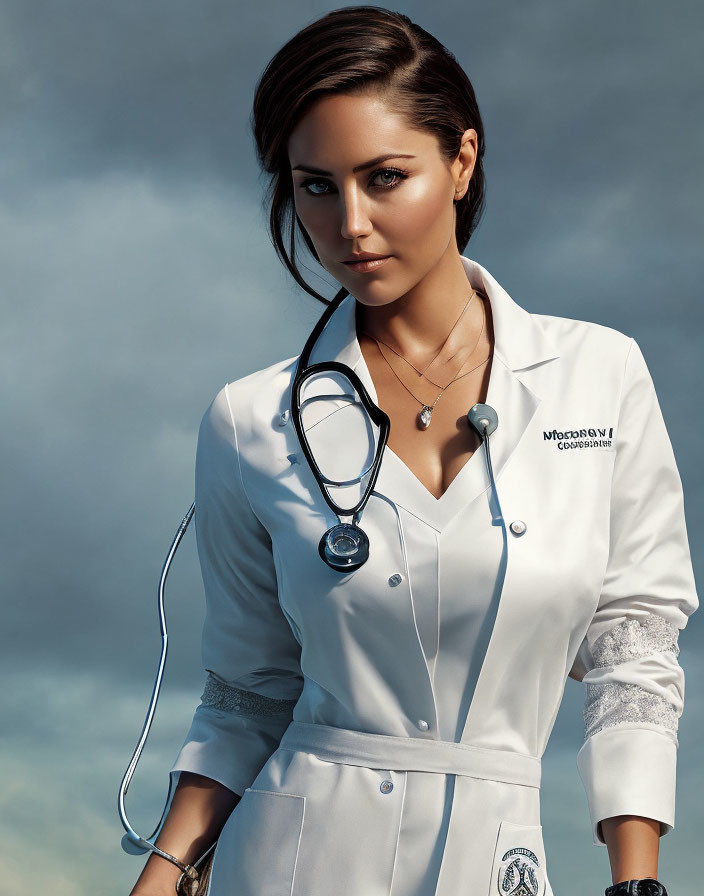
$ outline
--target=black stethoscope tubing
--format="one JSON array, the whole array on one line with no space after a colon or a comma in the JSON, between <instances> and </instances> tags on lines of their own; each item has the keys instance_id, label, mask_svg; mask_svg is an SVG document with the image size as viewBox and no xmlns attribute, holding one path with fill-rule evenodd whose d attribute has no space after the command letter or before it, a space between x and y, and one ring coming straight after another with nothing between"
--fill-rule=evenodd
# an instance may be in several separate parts
<instances>
[{"instance_id":1,"label":"black stethoscope tubing","mask_svg":"<svg viewBox=\"0 0 704 896\"><path fill-rule=\"evenodd\" d=\"M299 357L291 388L291 417L301 447L326 502L338 517L343 516L359 515L365 506L377 479L390 428L390 420L387 414L374 403L358 375L349 366L337 361L322 362L310 365L308 363L313 348L328 321L349 293L342 289L327 307L309 336ZM353 508L342 508L332 498L323 486L323 477L317 465L301 423L300 415L301 405L300 397L304 379L322 372L338 372L347 377L359 394L366 409L372 420L380 429L380 438L375 457L370 469L371 473L365 492Z\"/></svg>"}]
</instances>

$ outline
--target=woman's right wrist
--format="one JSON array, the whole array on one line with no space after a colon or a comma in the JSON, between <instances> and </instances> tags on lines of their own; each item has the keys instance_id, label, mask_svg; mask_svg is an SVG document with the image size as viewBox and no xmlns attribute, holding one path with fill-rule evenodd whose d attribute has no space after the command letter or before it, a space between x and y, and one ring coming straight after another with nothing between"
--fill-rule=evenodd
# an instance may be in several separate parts
<instances>
[{"instance_id":1,"label":"woman's right wrist","mask_svg":"<svg viewBox=\"0 0 704 896\"><path fill-rule=\"evenodd\" d=\"M156 853L152 852L129 896L176 896L176 885L182 871L178 866Z\"/></svg>"}]
</instances>

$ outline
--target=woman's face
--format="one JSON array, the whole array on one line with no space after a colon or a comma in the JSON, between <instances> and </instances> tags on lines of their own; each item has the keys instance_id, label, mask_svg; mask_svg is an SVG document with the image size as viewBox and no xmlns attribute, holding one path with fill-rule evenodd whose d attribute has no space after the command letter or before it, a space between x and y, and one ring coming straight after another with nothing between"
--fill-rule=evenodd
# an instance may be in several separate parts
<instances>
[{"instance_id":1,"label":"woman's face","mask_svg":"<svg viewBox=\"0 0 704 896\"><path fill-rule=\"evenodd\" d=\"M466 130L458 158L450 164L441 155L435 135L410 128L404 118L392 110L378 94L358 96L336 95L320 99L297 125L288 142L288 154L292 172L296 213L313 243L323 266L356 298L369 305L385 304L409 292L450 253L458 254L453 200L464 196L476 159L477 135L474 129ZM342 260L355 251L390 256L389 260L371 272L356 271Z\"/></svg>"}]
</instances>

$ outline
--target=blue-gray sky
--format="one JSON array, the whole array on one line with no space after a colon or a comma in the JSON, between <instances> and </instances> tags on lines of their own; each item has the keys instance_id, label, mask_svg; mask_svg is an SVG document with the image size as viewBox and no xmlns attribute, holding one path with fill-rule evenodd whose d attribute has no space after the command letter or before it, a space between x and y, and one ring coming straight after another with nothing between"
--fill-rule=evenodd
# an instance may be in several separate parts
<instances>
[{"instance_id":1,"label":"blue-gray sky","mask_svg":"<svg viewBox=\"0 0 704 896\"><path fill-rule=\"evenodd\" d=\"M142 726L160 650L155 589L166 549L192 498L197 428L204 410L224 383L298 352L323 307L292 283L269 242L249 119L255 81L272 55L292 34L334 6L318 3L134 2L0 0L0 263L3 305L0 350L2 382L3 578L0 848L4 892L127 896L144 862L121 852L116 792ZM702 6L694 2L535 0L505 4L439 2L428 7L415 0L399 8L453 50L474 84L486 131L487 209L464 254L481 262L525 309L604 323L637 338L652 372L682 476L695 575L701 579L704 478L701 465L702 283ZM135 822L151 834L166 796L167 776L202 690L199 650L203 600L193 533L189 530L174 565L166 595L170 642L165 684L152 734L127 799ZM592 845L587 805L574 760L582 738L582 685L569 681L543 765L542 817L551 883L560 896L593 896L611 882L607 851ZM695 613L679 643L688 687L680 729L676 828L660 842L660 876L674 895L695 896L699 841L704 822L701 741L704 736L704 618ZM336 285L310 258L310 281L331 296Z\"/></svg>"}]
</instances>

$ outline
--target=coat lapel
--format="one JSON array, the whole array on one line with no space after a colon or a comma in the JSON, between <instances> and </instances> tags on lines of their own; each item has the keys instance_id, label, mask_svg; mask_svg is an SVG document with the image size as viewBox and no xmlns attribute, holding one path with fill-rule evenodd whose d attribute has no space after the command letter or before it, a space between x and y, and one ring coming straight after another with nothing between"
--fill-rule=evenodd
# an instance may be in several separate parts
<instances>
[{"instance_id":1,"label":"coat lapel","mask_svg":"<svg viewBox=\"0 0 704 896\"><path fill-rule=\"evenodd\" d=\"M461 256L470 286L484 292L490 302L494 329L494 350L486 402L498 412L499 425L489 438L493 472L497 481L519 443L541 400L540 396L527 385L530 367L560 357L556 347L534 316L518 305L483 266L471 259ZM484 449L476 451L440 498L436 500L398 456L387 445L374 492L401 506L440 532L465 507L489 486ZM312 352L310 363L334 360L347 365L357 373L374 402L378 404L377 394L357 337L355 317L356 298L348 295L328 323ZM340 443L338 439L321 440L322 450L333 452Z\"/></svg>"}]
</instances>

